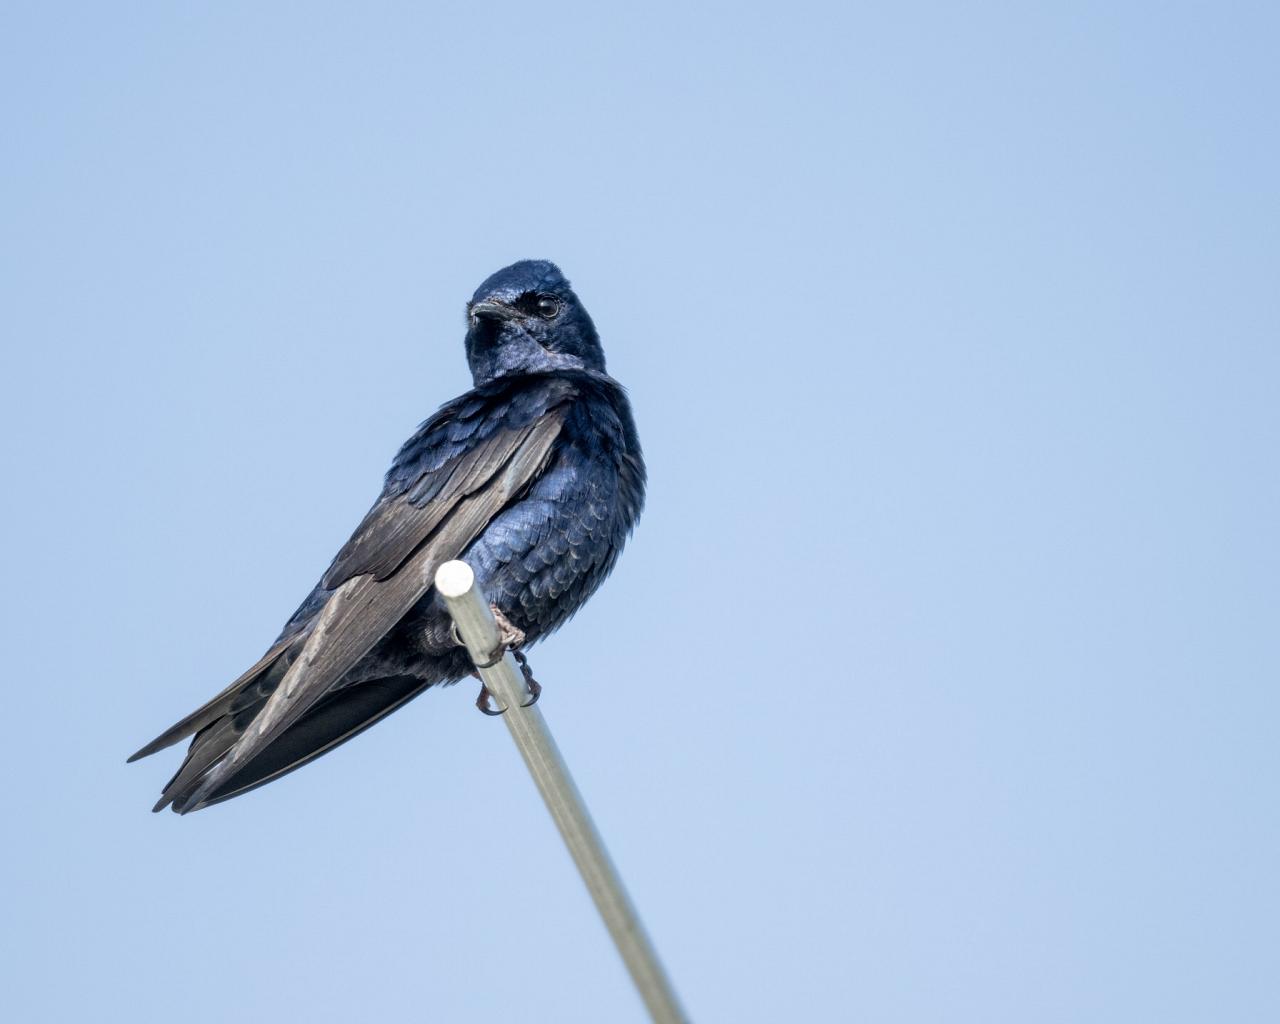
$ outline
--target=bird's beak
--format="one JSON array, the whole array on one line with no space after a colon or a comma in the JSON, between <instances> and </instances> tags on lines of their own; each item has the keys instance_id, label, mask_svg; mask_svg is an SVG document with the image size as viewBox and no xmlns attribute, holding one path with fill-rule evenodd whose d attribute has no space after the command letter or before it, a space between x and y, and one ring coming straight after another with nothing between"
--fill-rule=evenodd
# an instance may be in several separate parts
<instances>
[{"instance_id":1,"label":"bird's beak","mask_svg":"<svg viewBox=\"0 0 1280 1024\"><path fill-rule=\"evenodd\" d=\"M490 300L475 302L469 309L469 317L473 322L482 319L501 321L515 319L520 315L517 310L501 302Z\"/></svg>"}]
</instances>

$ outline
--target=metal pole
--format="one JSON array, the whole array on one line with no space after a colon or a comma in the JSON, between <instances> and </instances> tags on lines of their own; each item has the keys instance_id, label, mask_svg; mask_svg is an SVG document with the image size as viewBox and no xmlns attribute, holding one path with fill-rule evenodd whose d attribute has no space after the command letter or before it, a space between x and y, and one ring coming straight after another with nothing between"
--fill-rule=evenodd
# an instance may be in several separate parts
<instances>
[{"instance_id":1,"label":"metal pole","mask_svg":"<svg viewBox=\"0 0 1280 1024\"><path fill-rule=\"evenodd\" d=\"M597 830L537 706L521 707L530 695L514 658L509 651L492 667L476 668L494 700L506 709L503 718L561 834L654 1022L661 1024L681 1024L688 1020ZM444 600L475 665L484 665L500 645L499 631L491 609L476 587L473 571L464 561L445 562L437 571L434 585Z\"/></svg>"}]
</instances>

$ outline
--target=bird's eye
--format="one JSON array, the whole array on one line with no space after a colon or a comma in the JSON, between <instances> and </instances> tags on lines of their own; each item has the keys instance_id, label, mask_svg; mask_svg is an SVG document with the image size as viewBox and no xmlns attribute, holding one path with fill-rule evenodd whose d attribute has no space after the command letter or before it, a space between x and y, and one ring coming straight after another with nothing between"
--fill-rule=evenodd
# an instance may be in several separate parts
<instances>
[{"instance_id":1,"label":"bird's eye","mask_svg":"<svg viewBox=\"0 0 1280 1024\"><path fill-rule=\"evenodd\" d=\"M538 297L536 305L537 312L541 316L548 319L554 318L559 313L561 306L560 301L552 295L542 295Z\"/></svg>"}]
</instances>

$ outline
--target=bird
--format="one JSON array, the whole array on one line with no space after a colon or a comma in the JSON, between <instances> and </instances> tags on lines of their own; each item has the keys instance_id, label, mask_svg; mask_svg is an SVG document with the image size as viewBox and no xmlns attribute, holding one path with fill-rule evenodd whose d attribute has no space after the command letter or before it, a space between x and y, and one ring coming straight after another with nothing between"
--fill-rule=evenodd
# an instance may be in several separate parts
<instances>
[{"instance_id":1,"label":"bird","mask_svg":"<svg viewBox=\"0 0 1280 1024\"><path fill-rule=\"evenodd\" d=\"M457 682L475 670L432 583L436 568L452 559L465 559L495 614L505 646L520 652L567 622L609 575L640 517L645 498L646 470L628 396L606 370L604 352L593 320L557 266L547 260L521 260L490 275L468 302L465 351L474 387L439 408L401 447L386 475L381 494L267 652L225 689L133 754L130 763L191 737L185 758L153 809L184 814L236 797L297 769L364 731L429 688Z\"/></svg>"}]
</instances>

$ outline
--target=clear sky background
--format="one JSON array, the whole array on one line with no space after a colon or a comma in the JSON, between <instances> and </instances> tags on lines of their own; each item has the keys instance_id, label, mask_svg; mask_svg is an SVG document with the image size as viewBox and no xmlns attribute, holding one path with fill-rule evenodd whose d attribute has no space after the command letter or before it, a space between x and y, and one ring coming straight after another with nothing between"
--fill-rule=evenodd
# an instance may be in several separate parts
<instances>
[{"instance_id":1,"label":"clear sky background","mask_svg":"<svg viewBox=\"0 0 1280 1024\"><path fill-rule=\"evenodd\" d=\"M652 475L648 510L615 575L583 614L533 653L546 714L692 1013L698 1021L1255 1022L1280 1020L1279 700L1280 340L1280 22L1272 4L879 5L799 4L20 4L0 13L0 291L5 539L2 1001L10 1021L642 1021L640 1005L502 726L475 712L473 685L428 694L337 753L249 797L185 818L147 813L180 752L125 767L124 757L256 660L375 496L392 454L417 423L466 386L463 303L486 274L522 256L559 261L601 327L612 373L630 389Z\"/></svg>"}]
</instances>

